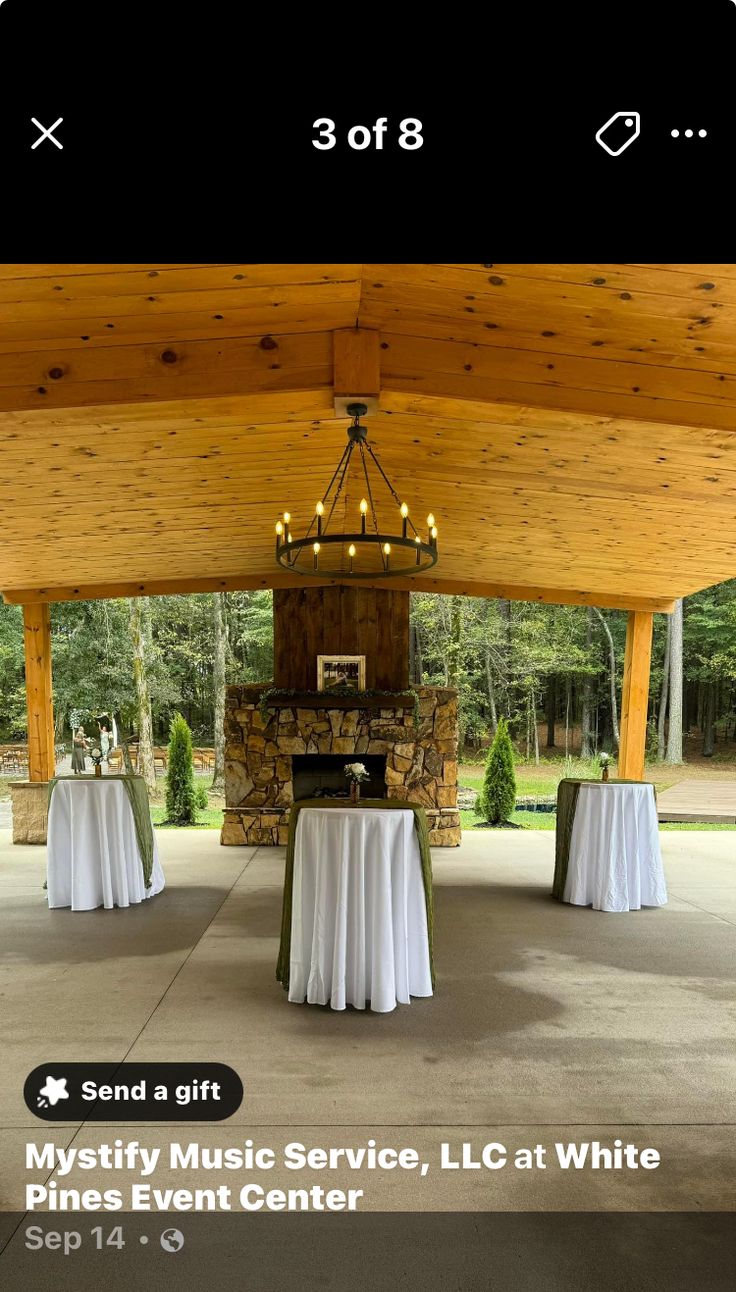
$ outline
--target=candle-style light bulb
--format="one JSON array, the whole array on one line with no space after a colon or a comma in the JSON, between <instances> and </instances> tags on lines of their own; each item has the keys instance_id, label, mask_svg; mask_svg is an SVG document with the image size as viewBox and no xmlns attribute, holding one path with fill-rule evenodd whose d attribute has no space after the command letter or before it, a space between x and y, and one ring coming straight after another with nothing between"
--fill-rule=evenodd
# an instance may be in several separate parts
<instances>
[{"instance_id":1,"label":"candle-style light bulb","mask_svg":"<svg viewBox=\"0 0 736 1292\"><path fill-rule=\"evenodd\" d=\"M435 523L435 517L431 512L427 517L427 525L430 530L434 527Z\"/></svg>"},{"instance_id":2,"label":"candle-style light bulb","mask_svg":"<svg viewBox=\"0 0 736 1292\"><path fill-rule=\"evenodd\" d=\"M431 530L431 538L435 544L438 536L438 530L436 526L433 526Z\"/></svg>"},{"instance_id":3,"label":"candle-style light bulb","mask_svg":"<svg viewBox=\"0 0 736 1292\"><path fill-rule=\"evenodd\" d=\"M322 533L322 519L324 511L324 506L322 501L318 501L316 505L317 525L317 531L319 537Z\"/></svg>"},{"instance_id":4,"label":"candle-style light bulb","mask_svg":"<svg viewBox=\"0 0 736 1292\"><path fill-rule=\"evenodd\" d=\"M409 512L408 506L404 501L400 508L400 513L402 517L406 518L408 515L408 510Z\"/></svg>"},{"instance_id":5,"label":"candle-style light bulb","mask_svg":"<svg viewBox=\"0 0 736 1292\"><path fill-rule=\"evenodd\" d=\"M421 539L419 534L415 535L416 553L416 564L419 565L421 557L420 547Z\"/></svg>"},{"instance_id":6,"label":"candle-style light bulb","mask_svg":"<svg viewBox=\"0 0 736 1292\"><path fill-rule=\"evenodd\" d=\"M291 519L291 516L289 512L284 512L283 517L284 523L287 527Z\"/></svg>"},{"instance_id":7,"label":"candle-style light bulb","mask_svg":"<svg viewBox=\"0 0 736 1292\"><path fill-rule=\"evenodd\" d=\"M402 517L402 535L405 539L407 536L407 529L408 505L403 501L400 508L400 513Z\"/></svg>"},{"instance_id":8,"label":"candle-style light bulb","mask_svg":"<svg viewBox=\"0 0 736 1292\"><path fill-rule=\"evenodd\" d=\"M391 548L390 543L386 542L383 546L383 551L385 558L386 569L388 570L390 566L390 558Z\"/></svg>"},{"instance_id":9,"label":"candle-style light bulb","mask_svg":"<svg viewBox=\"0 0 736 1292\"><path fill-rule=\"evenodd\" d=\"M275 531L278 536L282 535L284 531L284 527L282 521L280 520L276 522Z\"/></svg>"},{"instance_id":10,"label":"candle-style light bulb","mask_svg":"<svg viewBox=\"0 0 736 1292\"><path fill-rule=\"evenodd\" d=\"M366 499L362 498L360 502L361 522L361 532L366 533L366 516L368 508L368 504Z\"/></svg>"},{"instance_id":11,"label":"candle-style light bulb","mask_svg":"<svg viewBox=\"0 0 736 1292\"><path fill-rule=\"evenodd\" d=\"M356 549L354 544L350 544L348 549L349 561L349 572L352 573L353 571L353 559L356 554Z\"/></svg>"},{"instance_id":12,"label":"candle-style light bulb","mask_svg":"<svg viewBox=\"0 0 736 1292\"><path fill-rule=\"evenodd\" d=\"M314 560L314 569L317 570L318 568L318 555L320 551L320 545L317 541L313 544Z\"/></svg>"}]
</instances>

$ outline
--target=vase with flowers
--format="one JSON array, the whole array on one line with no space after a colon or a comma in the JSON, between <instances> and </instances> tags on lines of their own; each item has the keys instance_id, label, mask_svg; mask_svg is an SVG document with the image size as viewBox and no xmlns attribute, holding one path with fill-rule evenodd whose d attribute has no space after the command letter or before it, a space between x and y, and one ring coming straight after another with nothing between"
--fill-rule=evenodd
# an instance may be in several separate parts
<instances>
[{"instance_id":1,"label":"vase with flowers","mask_svg":"<svg viewBox=\"0 0 736 1292\"><path fill-rule=\"evenodd\" d=\"M601 752L599 756L599 762L601 769L601 777L602 781L607 782L609 779L609 767L611 759L609 754L605 752Z\"/></svg>"},{"instance_id":2,"label":"vase with flowers","mask_svg":"<svg viewBox=\"0 0 736 1292\"><path fill-rule=\"evenodd\" d=\"M90 751L90 756L93 762L95 771L94 773L96 777L102 777L102 770L103 752L99 746L94 746Z\"/></svg>"},{"instance_id":3,"label":"vase with flowers","mask_svg":"<svg viewBox=\"0 0 736 1292\"><path fill-rule=\"evenodd\" d=\"M346 777L349 783L350 795L350 801L352 805L358 805L360 798L360 787L361 783L369 779L369 775L364 764L356 762L357 763L346 764L344 769Z\"/></svg>"}]
</instances>

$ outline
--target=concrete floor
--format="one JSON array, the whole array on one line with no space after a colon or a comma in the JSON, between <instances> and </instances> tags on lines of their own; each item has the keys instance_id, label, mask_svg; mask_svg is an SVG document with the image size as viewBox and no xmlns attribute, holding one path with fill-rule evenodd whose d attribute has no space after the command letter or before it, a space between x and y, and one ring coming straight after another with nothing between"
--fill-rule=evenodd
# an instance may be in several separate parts
<instances>
[{"instance_id":1,"label":"concrete floor","mask_svg":"<svg viewBox=\"0 0 736 1292\"><path fill-rule=\"evenodd\" d=\"M381 1143L415 1146L431 1164L424 1179L410 1172L330 1173L329 1186L365 1189L361 1210L504 1210L724 1210L733 1208L736 1159L736 1049L734 1041L736 954L736 834L662 833L670 903L662 909L613 916L554 903L549 896L555 836L544 832L467 834L460 850L434 850L437 995L384 1016L289 1005L275 977L284 850L220 848L216 832L158 832L168 889L145 906L110 912L48 911L43 890L45 849L12 847L8 831L0 833L0 1207L22 1208L27 1139L81 1147L114 1138L109 1127L36 1123L22 1101L23 1080L34 1066L47 1060L220 1060L237 1068L245 1087L244 1103L229 1123L181 1128L126 1125L121 1133L152 1147L173 1138L217 1146L255 1144L362 1145L371 1135ZM439 1143L502 1141L508 1148L593 1139L609 1144L615 1137L660 1151L663 1163L656 1171L440 1171ZM109 1172L82 1171L59 1181L70 1188L130 1185ZM264 1181L270 1187L325 1183L325 1173L308 1178L275 1168ZM154 1185L213 1185L212 1173L171 1178L163 1169Z\"/></svg>"}]
</instances>

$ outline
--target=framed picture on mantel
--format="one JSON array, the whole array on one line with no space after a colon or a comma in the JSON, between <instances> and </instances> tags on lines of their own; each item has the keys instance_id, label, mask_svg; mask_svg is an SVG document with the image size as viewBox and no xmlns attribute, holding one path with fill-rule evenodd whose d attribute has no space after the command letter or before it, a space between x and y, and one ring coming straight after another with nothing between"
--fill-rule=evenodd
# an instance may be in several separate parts
<instances>
[{"instance_id":1,"label":"framed picture on mantel","mask_svg":"<svg viewBox=\"0 0 736 1292\"><path fill-rule=\"evenodd\" d=\"M366 666L366 659L365 655L351 656L338 656L318 655L317 660L317 690L322 691L328 691L334 688L347 688L357 691L365 690Z\"/></svg>"}]
</instances>

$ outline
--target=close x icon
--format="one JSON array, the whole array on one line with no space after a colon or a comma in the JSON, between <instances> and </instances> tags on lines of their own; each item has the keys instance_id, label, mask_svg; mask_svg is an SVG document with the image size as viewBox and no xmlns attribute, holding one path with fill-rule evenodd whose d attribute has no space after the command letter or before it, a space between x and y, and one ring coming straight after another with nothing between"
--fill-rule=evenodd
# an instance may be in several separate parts
<instances>
[{"instance_id":1,"label":"close x icon","mask_svg":"<svg viewBox=\"0 0 736 1292\"><path fill-rule=\"evenodd\" d=\"M40 145L47 141L52 144L59 150L63 150L63 144L56 137L54 133L63 123L63 117L59 117L52 125L47 128L35 117L31 117L32 124L41 132L31 146L32 151L36 150Z\"/></svg>"}]
</instances>

